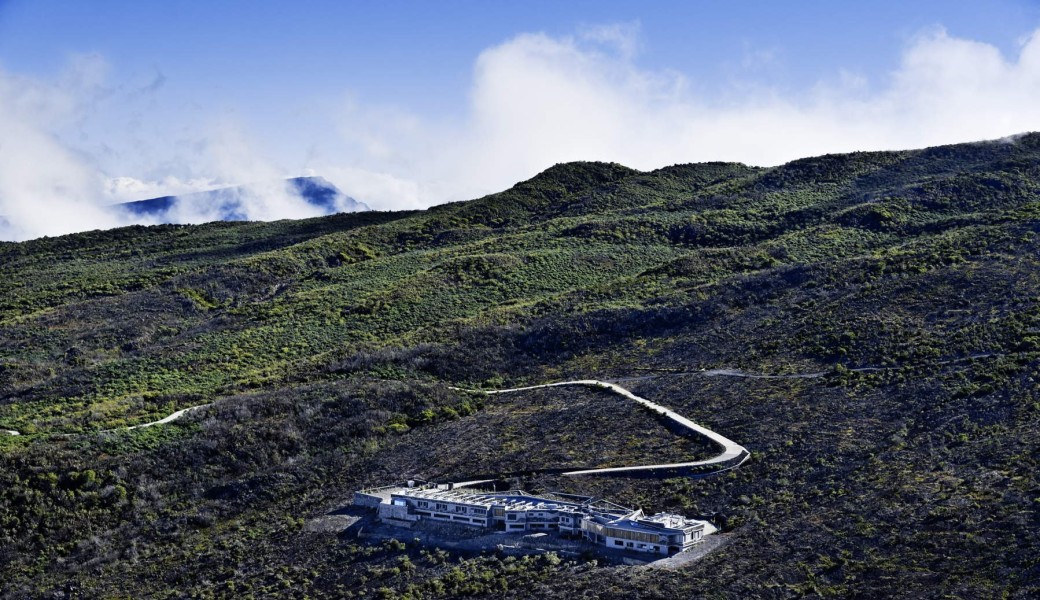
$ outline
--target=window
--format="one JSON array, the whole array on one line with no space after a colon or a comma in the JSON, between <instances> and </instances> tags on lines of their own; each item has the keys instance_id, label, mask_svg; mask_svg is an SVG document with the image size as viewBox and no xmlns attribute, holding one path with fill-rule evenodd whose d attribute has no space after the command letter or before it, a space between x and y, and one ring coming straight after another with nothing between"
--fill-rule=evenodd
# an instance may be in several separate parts
<instances>
[{"instance_id":1,"label":"window","mask_svg":"<svg viewBox=\"0 0 1040 600\"><path fill-rule=\"evenodd\" d=\"M618 546L623 546L624 544L625 543L621 540L616 540L615 539L614 544Z\"/></svg>"},{"instance_id":2,"label":"window","mask_svg":"<svg viewBox=\"0 0 1040 600\"><path fill-rule=\"evenodd\" d=\"M516 520L517 518L517 514L515 513L511 513L507 515L507 519L510 520Z\"/></svg>"}]
</instances>

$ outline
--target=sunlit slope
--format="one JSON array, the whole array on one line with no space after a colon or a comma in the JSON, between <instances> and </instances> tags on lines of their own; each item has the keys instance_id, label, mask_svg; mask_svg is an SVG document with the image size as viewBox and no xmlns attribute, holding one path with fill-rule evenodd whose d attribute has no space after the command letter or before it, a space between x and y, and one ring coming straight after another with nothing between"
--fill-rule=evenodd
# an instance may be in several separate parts
<instances>
[{"instance_id":1,"label":"sunlit slope","mask_svg":"<svg viewBox=\"0 0 1040 600\"><path fill-rule=\"evenodd\" d=\"M973 251L1031 243L1030 224L1037 210L1037 136L1027 136L1013 143L972 144L912 152L851 154L800 160L772 170L723 163L669 167L648 174L600 162L559 165L498 195L409 214L368 213L294 222L121 229L0 246L0 271L7 288L0 302L0 364L6 399L0 409L0 425L32 431L102 428L185 406L188 401L283 384L299 376L326 377L330 366L360 350L449 341L461 328L499 322L522 322L565 306L570 314L685 304L689 291L703 295L753 276L768 278L786 268L849 271L861 277L914 263L911 269L963 268ZM790 348L789 353L834 363L832 349Z\"/></svg>"},{"instance_id":2,"label":"sunlit slope","mask_svg":"<svg viewBox=\"0 0 1040 600\"><path fill-rule=\"evenodd\" d=\"M1040 418L1040 135L1008 141L810 158L767 169L724 163L678 165L646 173L602 162L558 165L499 194L416 212L348 214L302 221L123 228L0 246L0 597L346 596L497 597L630 597L633 581L650 597L870 596L1035 597L1040 591L1035 526ZM343 505L356 488L407 476L460 477L542 470L519 483L533 490L555 487L639 507L714 518L728 544L680 572L642 572L546 557L512 562L495 556L439 558L414 545L376 547L304 526ZM452 388L497 389L590 378L612 382L737 442L752 455L738 469L705 479L559 478L552 471L701 460L714 452L705 439L675 436L653 417L615 399L563 388L486 397ZM144 429L108 431L202 405L175 422Z\"/></svg>"}]
</instances>

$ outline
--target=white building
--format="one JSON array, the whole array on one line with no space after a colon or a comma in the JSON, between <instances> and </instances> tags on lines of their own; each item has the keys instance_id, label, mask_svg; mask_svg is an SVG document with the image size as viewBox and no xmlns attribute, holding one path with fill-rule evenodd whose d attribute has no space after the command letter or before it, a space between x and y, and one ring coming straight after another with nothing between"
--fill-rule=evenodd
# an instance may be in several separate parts
<instances>
[{"instance_id":1,"label":"white building","mask_svg":"<svg viewBox=\"0 0 1040 600\"><path fill-rule=\"evenodd\" d=\"M394 486L357 492L354 503L376 508L380 519L387 523L408 525L424 519L513 532L553 532L572 537L581 537L595 544L614 549L667 555L685 550L702 540L703 536L716 530L709 523L669 513L661 513L648 517L639 510L633 510L607 502L580 497L553 498L532 496L522 491L496 493L462 489L453 489L449 486Z\"/></svg>"},{"instance_id":2,"label":"white building","mask_svg":"<svg viewBox=\"0 0 1040 600\"><path fill-rule=\"evenodd\" d=\"M667 513L659 513L648 517L638 510L628 515L614 519L589 516L581 521L582 534L585 538L609 548L661 554L669 554L686 550L700 542L710 526L707 522L688 519L679 515Z\"/></svg>"}]
</instances>

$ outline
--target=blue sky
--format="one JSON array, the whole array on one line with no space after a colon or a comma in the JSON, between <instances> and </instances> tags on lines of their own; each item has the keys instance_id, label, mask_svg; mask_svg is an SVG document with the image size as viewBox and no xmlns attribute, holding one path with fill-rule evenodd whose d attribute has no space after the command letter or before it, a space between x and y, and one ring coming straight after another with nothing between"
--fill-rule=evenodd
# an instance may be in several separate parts
<instances>
[{"instance_id":1,"label":"blue sky","mask_svg":"<svg viewBox=\"0 0 1040 600\"><path fill-rule=\"evenodd\" d=\"M14 140L0 146L0 213L10 221L0 240L115 224L102 208L113 202L300 174L320 174L375 208L413 208L495 192L562 160L615 160L644 170L675 163L720 159L767 165L822 152L911 147L999 137L1040 127L1040 109L1033 107L1040 82L1040 1L802 2L343 2L71 2L0 0L0 138Z\"/></svg>"}]
</instances>

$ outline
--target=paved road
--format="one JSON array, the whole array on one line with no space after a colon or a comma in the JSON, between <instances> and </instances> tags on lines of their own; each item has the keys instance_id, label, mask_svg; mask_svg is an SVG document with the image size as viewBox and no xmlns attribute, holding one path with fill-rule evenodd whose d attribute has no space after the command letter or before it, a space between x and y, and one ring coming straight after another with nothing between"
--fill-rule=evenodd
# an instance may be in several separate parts
<instances>
[{"instance_id":1,"label":"paved road","mask_svg":"<svg viewBox=\"0 0 1040 600\"><path fill-rule=\"evenodd\" d=\"M758 374L748 373L735 369L713 369L698 372L703 376L724 376L754 379L793 379L816 378L822 377L826 375L828 371L782 375Z\"/></svg>"},{"instance_id":2,"label":"paved road","mask_svg":"<svg viewBox=\"0 0 1040 600\"><path fill-rule=\"evenodd\" d=\"M577 380L524 387L489 391L454 389L466 391L482 392L488 395L494 395L563 386L581 386L605 389L646 406L682 427L707 438L721 447L722 451L719 455L705 460L679 463L644 465L577 470L561 473L566 476L607 475L661 475L673 473L692 472L699 474L708 474L723 471L737 467L748 459L750 454L745 448L723 436L697 424L673 411L639 396L616 384L597 380ZM483 481L457 483L461 487L483 483Z\"/></svg>"},{"instance_id":3,"label":"paved road","mask_svg":"<svg viewBox=\"0 0 1040 600\"><path fill-rule=\"evenodd\" d=\"M618 382L627 382L651 380L663 377L684 375L710 377L730 377L750 379L808 379L825 377L829 372L825 371L779 375L750 373L735 369L719 368L717 369L690 371L672 371L649 375L618 378L611 381ZM849 369L853 370L863 370L861 369Z\"/></svg>"},{"instance_id":4,"label":"paved road","mask_svg":"<svg viewBox=\"0 0 1040 600\"><path fill-rule=\"evenodd\" d=\"M643 470L659 468L690 467L720 463L737 458L734 452L744 451L745 455L734 467L742 463L747 457L747 451L728 439L696 424L667 409L635 395L614 383L595 380L577 380L565 382L482 392L489 394L498 394L557 386L574 385L596 386L606 388L661 412L680 425L703 435L723 446L725 452L717 457L704 461L666 465L657 465L576 471L564 474L575 475L597 473L616 470ZM807 379L824 377L829 371L777 375L748 373L737 369L720 368L696 371L678 371L657 375L620 378L614 381L635 381L655 379L664 375L697 375L711 377L733 377L753 379ZM209 403L180 410L162 419L143 424L105 431L110 432L143 428L174 421L193 411L211 406ZM934 362L940 365L1005 355L990 353L977 353L966 357ZM848 369L854 372L868 372L889 370L897 367L860 367ZM0 429L0 435L19 436L20 432L13 430ZM455 485L486 483L482 480ZM481 390L466 390L462 388L451 388L458 390L476 392Z\"/></svg>"},{"instance_id":5,"label":"paved road","mask_svg":"<svg viewBox=\"0 0 1040 600\"><path fill-rule=\"evenodd\" d=\"M159 420L151 422L107 431L111 432L123 430L131 430L150 427L156 425L168 423L179 419L187 414L212 405L211 403L208 403L179 410Z\"/></svg>"},{"instance_id":6,"label":"paved road","mask_svg":"<svg viewBox=\"0 0 1040 600\"><path fill-rule=\"evenodd\" d=\"M192 412L211 406L212 402L206 404L194 406L179 410L161 419L147 423L102 431L101 433L111 433L121 431L127 431L155 426L155 425L164 424L177 420ZM0 429L0 434L4 434L14 436L20 435L20 432L13 430L6 430ZM58 435L70 435L68 434L55 434Z\"/></svg>"}]
</instances>

